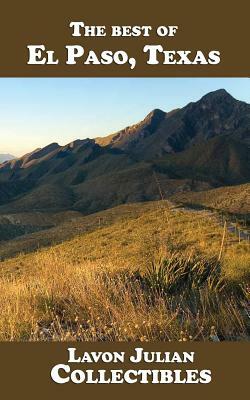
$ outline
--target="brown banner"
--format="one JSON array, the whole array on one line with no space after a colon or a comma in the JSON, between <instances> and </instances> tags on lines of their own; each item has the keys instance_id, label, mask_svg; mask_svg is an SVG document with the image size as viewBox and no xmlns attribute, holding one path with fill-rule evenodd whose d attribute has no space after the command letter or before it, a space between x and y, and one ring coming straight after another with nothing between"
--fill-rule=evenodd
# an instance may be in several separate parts
<instances>
[{"instance_id":1,"label":"brown banner","mask_svg":"<svg viewBox=\"0 0 250 400\"><path fill-rule=\"evenodd\" d=\"M248 2L244 0L239 0L235 2L212 0L208 2L196 1L161 1L147 2L126 0L126 2L108 1L89 2L81 1L50 1L36 2L27 0L20 2L8 2L2 4L0 32L1 38L1 49L0 76L11 77L20 76L36 76L40 77L51 76L82 77L80 76L127 77L153 76L157 77L172 76L209 76L238 77L249 76L250 65L249 52L247 48L248 25L249 13L247 7ZM137 62L135 68L130 70L130 64L118 65L114 63L103 65L84 64L90 50L94 51L100 61L101 52L105 50L116 52L120 50L125 50L130 58L135 58ZM106 26L106 37L73 37L69 25L70 21L81 21L90 26ZM28 45L44 45L46 49L41 55L47 57L46 51L54 51L54 57L58 60L58 64L50 65L28 65L29 56ZM112 25L129 26L152 26L150 36L127 37L111 37L110 33ZM189 56L192 63L195 58L196 52L201 50L207 58L210 51L220 52L220 63L204 64L184 64L184 60L180 57L178 51L190 51ZM162 52L158 54L159 64L155 65L147 65L149 53L142 50L147 45L157 45L162 46L162 51L177 51L174 55L167 54L167 59L174 59L176 63L163 64L165 57ZM83 46L84 56L76 58L76 65L66 65L68 54L65 46L72 45ZM155 29L160 26L179 26L175 36L159 37Z\"/></svg>"},{"instance_id":2,"label":"brown banner","mask_svg":"<svg viewBox=\"0 0 250 400\"><path fill-rule=\"evenodd\" d=\"M1 391L3 398L24 398L28 399L41 398L57 398L62 399L75 398L85 398L89 396L95 399L99 397L112 399L117 397L138 396L147 399L158 396L193 399L207 399L223 397L229 400L237 398L240 394L245 397L248 392L249 368L249 345L245 343L191 343L187 344L175 343L148 344L140 343L76 343L0 343L1 359L0 373L1 379ZM51 377L52 368L58 364L70 365L71 372L75 370L94 370L95 377L98 369L106 369L108 378L110 369L129 370L149 369L166 370L182 370L183 375L186 369L199 370L211 370L211 382L206 384L171 383L167 384L145 384L141 383L127 384L105 384L69 383L59 384L54 382ZM194 352L194 363L140 363L136 364L129 361L129 357L135 354L135 347L143 347L144 351L167 352ZM76 347L76 357L82 356L84 352L125 352L125 363L68 363L68 347ZM60 371L60 375L66 379L71 374Z\"/></svg>"}]
</instances>

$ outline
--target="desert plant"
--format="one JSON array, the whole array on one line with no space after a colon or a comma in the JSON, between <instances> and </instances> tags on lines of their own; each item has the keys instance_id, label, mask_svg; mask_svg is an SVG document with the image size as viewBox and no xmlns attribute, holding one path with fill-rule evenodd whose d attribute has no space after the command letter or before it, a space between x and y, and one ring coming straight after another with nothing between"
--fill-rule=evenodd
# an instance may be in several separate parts
<instances>
[{"instance_id":1,"label":"desert plant","mask_svg":"<svg viewBox=\"0 0 250 400\"><path fill-rule=\"evenodd\" d=\"M222 287L222 282L220 276L220 263L212 258L208 260L197 256L193 256L189 258L184 258L179 255L174 255L170 257L162 259L159 261L153 261L150 266L146 271L145 278L151 288L159 292L174 293L179 292L185 289L198 288L202 287L205 284L209 284L210 289L218 288Z\"/></svg>"}]
</instances>

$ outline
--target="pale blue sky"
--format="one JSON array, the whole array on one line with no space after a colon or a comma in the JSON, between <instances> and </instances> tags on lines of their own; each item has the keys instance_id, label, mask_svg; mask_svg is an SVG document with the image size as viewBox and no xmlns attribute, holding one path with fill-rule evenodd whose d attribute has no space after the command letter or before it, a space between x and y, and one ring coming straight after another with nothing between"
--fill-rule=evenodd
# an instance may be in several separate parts
<instances>
[{"instance_id":1,"label":"pale blue sky","mask_svg":"<svg viewBox=\"0 0 250 400\"><path fill-rule=\"evenodd\" d=\"M195 101L208 92L221 88L225 89L236 98L250 103L250 79L244 78L47 78L0 78L0 130L1 134L0 147L0 153L7 152L19 156L36 148L44 146L52 142L64 144L79 138L102 136L115 132L142 119L154 108L160 108L166 111L186 105L189 101Z\"/></svg>"}]
</instances>

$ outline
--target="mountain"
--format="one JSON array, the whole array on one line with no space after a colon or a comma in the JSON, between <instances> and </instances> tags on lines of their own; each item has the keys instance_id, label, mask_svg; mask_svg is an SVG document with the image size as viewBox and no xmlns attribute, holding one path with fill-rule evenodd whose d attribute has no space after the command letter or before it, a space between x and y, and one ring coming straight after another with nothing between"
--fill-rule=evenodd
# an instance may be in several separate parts
<instances>
[{"instance_id":1,"label":"mountain","mask_svg":"<svg viewBox=\"0 0 250 400\"><path fill-rule=\"evenodd\" d=\"M157 109L148 114L142 121L104 138L76 140L63 147L54 142L42 149L38 149L18 159L8 161L0 165L0 212L39 210L76 210L87 214L126 203L159 199L162 195L166 198L180 192L207 190L219 186L242 184L250 181L249 147L250 143L250 105L235 99L222 89L203 96L199 101L189 104L183 108L167 112Z\"/></svg>"},{"instance_id":2,"label":"mountain","mask_svg":"<svg viewBox=\"0 0 250 400\"><path fill-rule=\"evenodd\" d=\"M16 158L14 157L16 156L14 156L10 154L0 154L0 164L6 161L8 161Z\"/></svg>"},{"instance_id":3,"label":"mountain","mask_svg":"<svg viewBox=\"0 0 250 400\"><path fill-rule=\"evenodd\" d=\"M234 138L233 135L214 136L209 140L203 140L181 152L175 153L158 160L155 164L156 169L160 172L170 174L176 178L186 178L199 180L209 182L214 186L229 185L248 182L250 177L250 155L249 146L245 143Z\"/></svg>"},{"instance_id":4,"label":"mountain","mask_svg":"<svg viewBox=\"0 0 250 400\"><path fill-rule=\"evenodd\" d=\"M106 145L126 151L140 159L150 159L170 153L180 152L201 141L208 140L214 137L229 134L246 143L250 144L250 105L235 99L223 89L204 95L198 102L189 104L184 108L175 110L169 113L165 113L160 110L154 110L140 123L123 130L106 138L98 138L97 143Z\"/></svg>"}]
</instances>

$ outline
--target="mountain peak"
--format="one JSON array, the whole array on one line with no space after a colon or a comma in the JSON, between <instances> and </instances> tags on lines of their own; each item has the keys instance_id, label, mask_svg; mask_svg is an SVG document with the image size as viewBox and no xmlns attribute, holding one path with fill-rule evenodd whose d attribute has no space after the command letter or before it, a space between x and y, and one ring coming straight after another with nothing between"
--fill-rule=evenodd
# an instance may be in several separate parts
<instances>
[{"instance_id":1,"label":"mountain peak","mask_svg":"<svg viewBox=\"0 0 250 400\"><path fill-rule=\"evenodd\" d=\"M165 112L160 109L156 109L158 108L154 109L148 114L151 115L165 115Z\"/></svg>"},{"instance_id":2,"label":"mountain peak","mask_svg":"<svg viewBox=\"0 0 250 400\"><path fill-rule=\"evenodd\" d=\"M96 142L92 139L88 138L84 139L77 139L69 143L65 146L63 147L65 148L73 150L81 148L83 146L90 145L94 145L95 143Z\"/></svg>"},{"instance_id":3,"label":"mountain peak","mask_svg":"<svg viewBox=\"0 0 250 400\"><path fill-rule=\"evenodd\" d=\"M80 145L84 142L84 140L78 139L75 140L67 144L66 147L73 149L74 148Z\"/></svg>"},{"instance_id":4,"label":"mountain peak","mask_svg":"<svg viewBox=\"0 0 250 400\"><path fill-rule=\"evenodd\" d=\"M234 99L226 90L222 88L208 93L201 98L201 102L203 100L223 99L227 98L228 99Z\"/></svg>"},{"instance_id":5,"label":"mountain peak","mask_svg":"<svg viewBox=\"0 0 250 400\"><path fill-rule=\"evenodd\" d=\"M210 94L221 95L229 95L229 93L223 88L219 89L218 89L214 91L210 92Z\"/></svg>"},{"instance_id":6,"label":"mountain peak","mask_svg":"<svg viewBox=\"0 0 250 400\"><path fill-rule=\"evenodd\" d=\"M165 117L166 113L160 109L153 109L150 113L146 115L145 120L152 119L163 119L161 118Z\"/></svg>"},{"instance_id":7,"label":"mountain peak","mask_svg":"<svg viewBox=\"0 0 250 400\"><path fill-rule=\"evenodd\" d=\"M147 115L146 116L143 121L141 121L140 125L145 127L146 124L146 126L150 125L151 126L152 124L154 127L157 123L157 125L166 117L166 113L163 111L159 109L154 109Z\"/></svg>"},{"instance_id":8,"label":"mountain peak","mask_svg":"<svg viewBox=\"0 0 250 400\"><path fill-rule=\"evenodd\" d=\"M36 159L41 158L52 152L60 147L58 143L54 142L42 148L39 148L32 152L28 154L21 158L25 159L25 163L26 162Z\"/></svg>"}]
</instances>

